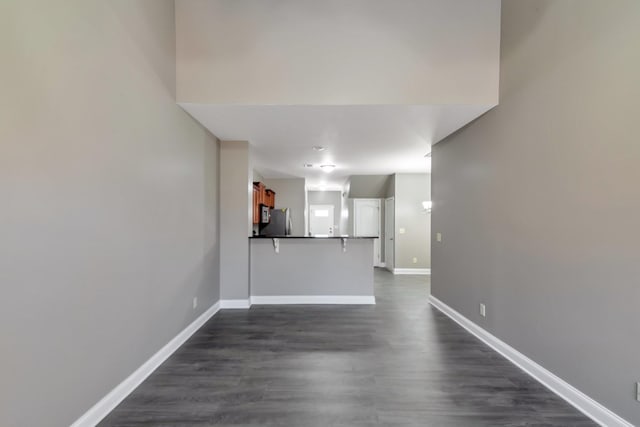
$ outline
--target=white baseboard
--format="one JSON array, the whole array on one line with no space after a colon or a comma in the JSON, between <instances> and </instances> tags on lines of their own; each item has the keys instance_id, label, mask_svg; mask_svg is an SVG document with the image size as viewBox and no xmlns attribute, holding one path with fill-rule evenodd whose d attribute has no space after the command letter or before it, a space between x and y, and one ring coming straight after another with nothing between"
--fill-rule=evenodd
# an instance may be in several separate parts
<instances>
[{"instance_id":1,"label":"white baseboard","mask_svg":"<svg viewBox=\"0 0 640 427\"><path fill-rule=\"evenodd\" d=\"M248 309L250 306L250 300L248 299L235 299L231 300L220 300L220 308L223 309Z\"/></svg>"},{"instance_id":2,"label":"white baseboard","mask_svg":"<svg viewBox=\"0 0 640 427\"><path fill-rule=\"evenodd\" d=\"M320 296L251 296L251 304L265 305L303 304L341 304L364 305L375 305L375 296L327 296L324 295Z\"/></svg>"},{"instance_id":3,"label":"white baseboard","mask_svg":"<svg viewBox=\"0 0 640 427\"><path fill-rule=\"evenodd\" d=\"M526 356L507 344L433 296L429 296L429 303L442 312L521 369L597 423L605 427L633 427L633 425L611 411L574 387Z\"/></svg>"},{"instance_id":4,"label":"white baseboard","mask_svg":"<svg viewBox=\"0 0 640 427\"><path fill-rule=\"evenodd\" d=\"M218 302L201 315L170 341L123 381L92 407L71 425L71 427L91 427L95 426L132 392L172 354L182 345L206 322L220 310L220 303Z\"/></svg>"},{"instance_id":5,"label":"white baseboard","mask_svg":"<svg viewBox=\"0 0 640 427\"><path fill-rule=\"evenodd\" d=\"M431 269L429 268L394 268L392 272L393 272L394 275L430 275L431 273Z\"/></svg>"}]
</instances>

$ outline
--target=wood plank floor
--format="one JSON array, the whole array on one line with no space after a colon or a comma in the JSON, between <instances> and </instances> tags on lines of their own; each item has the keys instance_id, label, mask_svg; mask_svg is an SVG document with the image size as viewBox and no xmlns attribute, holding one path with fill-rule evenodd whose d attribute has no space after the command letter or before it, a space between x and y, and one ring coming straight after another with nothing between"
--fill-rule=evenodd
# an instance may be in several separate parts
<instances>
[{"instance_id":1,"label":"wood plank floor","mask_svg":"<svg viewBox=\"0 0 640 427\"><path fill-rule=\"evenodd\" d=\"M429 285L427 276L394 276L385 271L375 271L377 306L255 306L248 310L223 310L214 317L104 420L99 426L428 426L438 427L495 426L595 426L592 422L428 304Z\"/></svg>"}]
</instances>

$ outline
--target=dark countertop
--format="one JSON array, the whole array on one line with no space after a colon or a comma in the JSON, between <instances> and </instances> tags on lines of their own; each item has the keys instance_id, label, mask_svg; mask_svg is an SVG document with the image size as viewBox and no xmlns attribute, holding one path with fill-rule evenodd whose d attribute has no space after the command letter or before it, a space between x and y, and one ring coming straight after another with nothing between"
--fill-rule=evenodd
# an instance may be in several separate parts
<instances>
[{"instance_id":1,"label":"dark countertop","mask_svg":"<svg viewBox=\"0 0 640 427\"><path fill-rule=\"evenodd\" d=\"M377 236L351 236L347 235L331 236L321 237L323 236L304 236L282 235L277 235L275 236L250 236L249 239L271 239L275 238L282 239L313 239L317 240L338 239L346 238L347 239L374 239L379 237Z\"/></svg>"}]
</instances>

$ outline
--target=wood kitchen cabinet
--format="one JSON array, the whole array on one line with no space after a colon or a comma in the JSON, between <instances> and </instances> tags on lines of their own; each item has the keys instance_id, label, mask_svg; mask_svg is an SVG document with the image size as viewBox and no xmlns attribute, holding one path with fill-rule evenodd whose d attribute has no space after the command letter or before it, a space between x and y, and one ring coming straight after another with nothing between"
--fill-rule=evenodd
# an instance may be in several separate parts
<instances>
[{"instance_id":1,"label":"wood kitchen cabinet","mask_svg":"<svg viewBox=\"0 0 640 427\"><path fill-rule=\"evenodd\" d=\"M267 189L263 183L259 182L253 182L253 224L260 224L261 206L264 205L270 208L274 208L275 204L275 192L270 189Z\"/></svg>"},{"instance_id":2,"label":"wood kitchen cabinet","mask_svg":"<svg viewBox=\"0 0 640 427\"><path fill-rule=\"evenodd\" d=\"M273 209L275 206L275 193L274 191L270 189L266 189L265 192L265 198L263 203L268 206L268 207Z\"/></svg>"},{"instance_id":3,"label":"wood kitchen cabinet","mask_svg":"<svg viewBox=\"0 0 640 427\"><path fill-rule=\"evenodd\" d=\"M257 224L260 223L260 207L263 202L264 195L265 191L265 185L259 182L254 182L253 185L253 224Z\"/></svg>"}]
</instances>

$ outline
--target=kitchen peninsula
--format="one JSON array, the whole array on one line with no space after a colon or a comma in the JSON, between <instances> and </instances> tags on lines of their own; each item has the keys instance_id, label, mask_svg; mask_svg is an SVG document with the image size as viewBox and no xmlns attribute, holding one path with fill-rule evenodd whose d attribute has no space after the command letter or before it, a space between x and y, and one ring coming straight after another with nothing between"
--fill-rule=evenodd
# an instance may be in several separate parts
<instances>
[{"instance_id":1,"label":"kitchen peninsula","mask_svg":"<svg viewBox=\"0 0 640 427\"><path fill-rule=\"evenodd\" d=\"M250 286L251 304L375 304L373 280L373 237L330 236L326 237L281 236L250 236Z\"/></svg>"}]
</instances>

